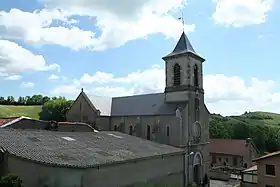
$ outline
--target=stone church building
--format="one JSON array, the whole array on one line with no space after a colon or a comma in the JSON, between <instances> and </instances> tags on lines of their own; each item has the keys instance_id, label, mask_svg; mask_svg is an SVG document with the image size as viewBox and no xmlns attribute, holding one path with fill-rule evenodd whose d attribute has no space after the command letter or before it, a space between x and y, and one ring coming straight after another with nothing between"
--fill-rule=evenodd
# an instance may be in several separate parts
<instances>
[{"instance_id":1,"label":"stone church building","mask_svg":"<svg viewBox=\"0 0 280 187\"><path fill-rule=\"evenodd\" d=\"M67 121L76 121L88 123L99 130L103 130L118 131L160 143L182 148L187 152L185 159L186 174L185 179L188 183L201 183L204 177L208 173L209 163L209 153L207 150L207 144L209 144L209 112L204 102L203 75L203 63L205 59L198 55L192 46L185 33L183 32L173 51L162 59L165 61L166 85L164 93L158 93L111 98L87 95L82 90L67 114Z\"/></svg>"}]
</instances>

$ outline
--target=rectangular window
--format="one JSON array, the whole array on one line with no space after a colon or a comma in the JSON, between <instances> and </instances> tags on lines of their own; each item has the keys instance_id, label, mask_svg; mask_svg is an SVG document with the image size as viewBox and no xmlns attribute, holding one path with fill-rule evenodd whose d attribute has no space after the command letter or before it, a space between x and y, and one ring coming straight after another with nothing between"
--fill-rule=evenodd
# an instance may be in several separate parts
<instances>
[{"instance_id":1,"label":"rectangular window","mask_svg":"<svg viewBox=\"0 0 280 187\"><path fill-rule=\"evenodd\" d=\"M214 154L212 157L212 163L215 164L216 164L216 156Z\"/></svg>"},{"instance_id":2,"label":"rectangular window","mask_svg":"<svg viewBox=\"0 0 280 187\"><path fill-rule=\"evenodd\" d=\"M275 166L273 165L266 164L266 175L270 175L275 176Z\"/></svg>"},{"instance_id":3,"label":"rectangular window","mask_svg":"<svg viewBox=\"0 0 280 187\"><path fill-rule=\"evenodd\" d=\"M237 157L234 157L233 160L233 165L236 166L237 166L237 159L238 161Z\"/></svg>"}]
</instances>

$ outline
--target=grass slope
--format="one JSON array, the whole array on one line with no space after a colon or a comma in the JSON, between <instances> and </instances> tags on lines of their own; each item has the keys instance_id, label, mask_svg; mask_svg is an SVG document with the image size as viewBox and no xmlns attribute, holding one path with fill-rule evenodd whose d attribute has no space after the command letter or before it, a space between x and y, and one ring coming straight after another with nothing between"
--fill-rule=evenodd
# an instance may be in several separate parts
<instances>
[{"instance_id":1,"label":"grass slope","mask_svg":"<svg viewBox=\"0 0 280 187\"><path fill-rule=\"evenodd\" d=\"M22 116L29 117L35 119L39 119L39 113L41 112L42 108L41 106L20 106L4 105L0 105L0 118L3 117L17 117Z\"/></svg>"}]
</instances>

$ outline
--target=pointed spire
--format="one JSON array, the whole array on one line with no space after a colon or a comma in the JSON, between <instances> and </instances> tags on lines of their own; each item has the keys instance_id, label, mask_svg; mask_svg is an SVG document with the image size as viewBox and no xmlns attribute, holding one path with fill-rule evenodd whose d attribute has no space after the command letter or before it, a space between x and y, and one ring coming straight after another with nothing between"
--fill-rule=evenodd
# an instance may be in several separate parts
<instances>
[{"instance_id":1,"label":"pointed spire","mask_svg":"<svg viewBox=\"0 0 280 187\"><path fill-rule=\"evenodd\" d=\"M191 54L195 57L199 59L203 62L205 61L205 59L199 56L195 51L187 36L184 31L183 32L173 51L169 54L166 56L162 58L164 59L165 61L167 57L168 58L172 56L186 53L190 53Z\"/></svg>"},{"instance_id":2,"label":"pointed spire","mask_svg":"<svg viewBox=\"0 0 280 187\"><path fill-rule=\"evenodd\" d=\"M195 53L196 53L189 40L185 33L186 32L183 32L173 51L172 53L190 52Z\"/></svg>"}]
</instances>

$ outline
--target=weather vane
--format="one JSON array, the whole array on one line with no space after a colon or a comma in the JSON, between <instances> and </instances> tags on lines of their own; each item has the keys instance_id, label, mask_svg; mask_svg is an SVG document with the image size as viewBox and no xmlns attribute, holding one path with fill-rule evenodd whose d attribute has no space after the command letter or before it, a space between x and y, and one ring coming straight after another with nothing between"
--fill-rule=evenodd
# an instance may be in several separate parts
<instances>
[{"instance_id":1,"label":"weather vane","mask_svg":"<svg viewBox=\"0 0 280 187\"><path fill-rule=\"evenodd\" d=\"M182 9L180 9L181 15L182 16L177 19L181 20L182 24L182 28L184 33L184 15Z\"/></svg>"}]
</instances>

